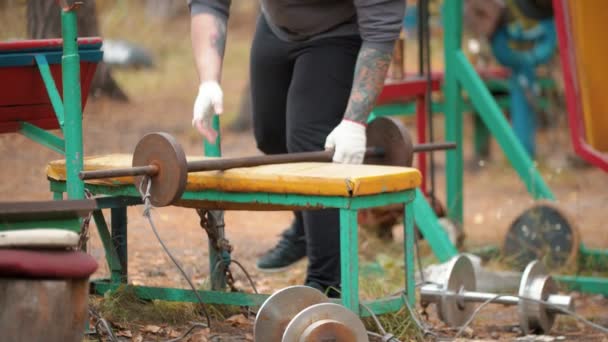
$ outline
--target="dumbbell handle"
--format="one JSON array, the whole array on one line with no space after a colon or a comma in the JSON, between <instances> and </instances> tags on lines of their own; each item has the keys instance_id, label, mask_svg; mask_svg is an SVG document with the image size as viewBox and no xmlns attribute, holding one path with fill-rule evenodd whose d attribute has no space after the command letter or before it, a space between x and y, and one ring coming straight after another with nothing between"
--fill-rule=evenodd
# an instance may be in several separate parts
<instances>
[{"instance_id":1,"label":"dumbbell handle","mask_svg":"<svg viewBox=\"0 0 608 342\"><path fill-rule=\"evenodd\" d=\"M483 303L493 298L492 303L507 305L518 305L520 301L519 297L508 295L501 295L497 298L498 294L472 291L466 291L452 292L444 291L439 285L431 284L422 286L421 291L422 302L431 303L439 302L443 296L454 296L465 302ZM562 313L561 309L570 310L572 311L573 304L571 296L552 294L548 296L546 301L551 305L547 307L548 312L555 313Z\"/></svg>"}]
</instances>

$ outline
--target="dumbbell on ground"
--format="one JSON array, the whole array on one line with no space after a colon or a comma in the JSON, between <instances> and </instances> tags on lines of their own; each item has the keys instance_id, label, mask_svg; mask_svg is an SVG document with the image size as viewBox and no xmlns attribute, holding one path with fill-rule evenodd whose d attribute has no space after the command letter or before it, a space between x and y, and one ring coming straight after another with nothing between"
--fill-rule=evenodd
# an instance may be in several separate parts
<instances>
[{"instance_id":1,"label":"dumbbell on ground","mask_svg":"<svg viewBox=\"0 0 608 342\"><path fill-rule=\"evenodd\" d=\"M292 286L277 291L264 302L257 313L254 325L254 341L281 342L290 342L294 341L305 342L323 341L346 342L368 342L367 332L362 322L356 314L339 304L331 303L328 297L317 289L305 286Z\"/></svg>"},{"instance_id":2,"label":"dumbbell on ground","mask_svg":"<svg viewBox=\"0 0 608 342\"><path fill-rule=\"evenodd\" d=\"M561 309L573 311L574 304L571 296L561 295L556 294L558 288L552 277L547 274L543 265L536 261L529 263L521 278L518 296L500 295L490 293L476 292L476 280L473 266L469 258L463 255L459 255L451 260L448 269L447 276L442 284L428 284L421 287L421 301L423 306L433 303L437 304L437 311L440 319L450 326L461 326L469 320L475 308L474 303L481 303L491 300L492 303L507 305L517 305L520 325L524 333L539 332L546 332L550 331L555 319L556 314L562 313ZM549 303L545 305L540 301Z\"/></svg>"}]
</instances>

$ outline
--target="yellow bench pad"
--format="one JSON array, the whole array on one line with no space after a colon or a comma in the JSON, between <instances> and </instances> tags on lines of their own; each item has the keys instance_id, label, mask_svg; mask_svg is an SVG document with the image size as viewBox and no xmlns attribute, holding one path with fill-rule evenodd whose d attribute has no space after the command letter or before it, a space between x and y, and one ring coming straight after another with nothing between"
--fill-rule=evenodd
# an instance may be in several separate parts
<instances>
[{"instance_id":1,"label":"yellow bench pad","mask_svg":"<svg viewBox=\"0 0 608 342\"><path fill-rule=\"evenodd\" d=\"M369 165L349 165L329 163L291 163L244 168L240 168L223 171L212 171L188 173L187 191L217 190L217 191L250 193L255 192L289 194L352 197L401 191L418 187L421 181L421 174L417 169L401 167ZM84 158L84 170L97 170L130 167L132 156L128 154L112 154L101 156L95 156ZM47 167L47 174L50 179L61 181L65 181L66 177L65 160L58 160L50 163ZM109 179L87 181L87 183L105 185L121 185L133 183L133 177L122 177ZM188 157L188 161L204 159L204 157Z\"/></svg>"}]
</instances>

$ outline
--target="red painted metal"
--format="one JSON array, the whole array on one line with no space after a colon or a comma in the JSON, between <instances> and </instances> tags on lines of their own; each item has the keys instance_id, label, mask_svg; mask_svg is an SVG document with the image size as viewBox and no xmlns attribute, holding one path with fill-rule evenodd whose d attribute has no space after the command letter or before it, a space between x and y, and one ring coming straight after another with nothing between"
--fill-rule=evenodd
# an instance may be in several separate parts
<instances>
[{"instance_id":1,"label":"red painted metal","mask_svg":"<svg viewBox=\"0 0 608 342\"><path fill-rule=\"evenodd\" d=\"M14 52L37 51L44 51L61 50L63 39L38 39L36 40L26 40L10 41L0 42L0 52ZM102 39L99 37L84 37L77 40L81 48L86 48L87 45L98 45L102 43Z\"/></svg>"},{"instance_id":2,"label":"red painted metal","mask_svg":"<svg viewBox=\"0 0 608 342\"><path fill-rule=\"evenodd\" d=\"M568 5L566 0L553 0L554 15L563 72L570 133L575 152L583 159L607 172L608 172L608 154L600 152L596 150L586 142L585 137L583 113L583 107L579 100L579 95L580 91L576 71L576 61L575 48L572 43L572 39L570 35L570 23L569 18Z\"/></svg>"},{"instance_id":3,"label":"red painted metal","mask_svg":"<svg viewBox=\"0 0 608 342\"><path fill-rule=\"evenodd\" d=\"M0 114L0 133L16 132L19 128L19 122L25 121L45 129L58 129L59 125L38 68L34 66L0 68ZM84 109L92 80L98 63L86 62L81 62L81 73L82 105ZM61 72L61 65L57 64L49 66L60 95L63 91Z\"/></svg>"},{"instance_id":4,"label":"red painted metal","mask_svg":"<svg viewBox=\"0 0 608 342\"><path fill-rule=\"evenodd\" d=\"M377 105L382 105L394 103L402 103L412 101L418 96L424 96L426 89L426 80L418 76L414 77L408 77L403 81L385 84L384 88L377 101ZM440 79L437 77L432 77L432 90L436 91L440 89Z\"/></svg>"}]
</instances>

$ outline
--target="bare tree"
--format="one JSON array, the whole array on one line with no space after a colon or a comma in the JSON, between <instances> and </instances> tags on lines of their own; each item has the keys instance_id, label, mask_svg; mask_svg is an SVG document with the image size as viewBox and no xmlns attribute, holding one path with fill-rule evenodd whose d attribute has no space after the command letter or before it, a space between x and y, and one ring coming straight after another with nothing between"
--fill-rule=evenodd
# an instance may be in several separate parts
<instances>
[{"instance_id":1,"label":"bare tree","mask_svg":"<svg viewBox=\"0 0 608 342\"><path fill-rule=\"evenodd\" d=\"M28 37L34 39L57 38L61 37L61 10L56 1L27 0L27 27ZM94 95L106 95L113 99L123 101L128 101L127 95L120 87L111 75L109 67L102 62L98 65L96 73L91 86L90 93ZM79 36L87 37L94 36L100 36L100 33L96 10L95 1L90 0L86 0L78 10L77 14L78 22L78 30Z\"/></svg>"}]
</instances>

